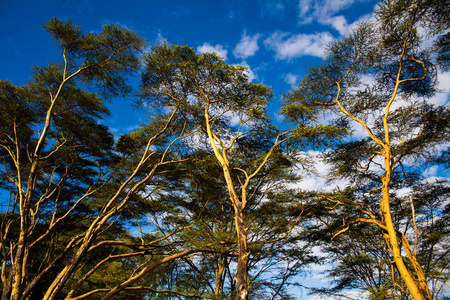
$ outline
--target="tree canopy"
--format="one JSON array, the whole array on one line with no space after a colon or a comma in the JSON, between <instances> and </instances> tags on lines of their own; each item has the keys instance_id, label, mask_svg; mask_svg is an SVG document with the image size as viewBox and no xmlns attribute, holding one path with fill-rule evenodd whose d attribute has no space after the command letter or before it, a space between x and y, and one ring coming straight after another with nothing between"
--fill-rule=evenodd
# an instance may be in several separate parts
<instances>
[{"instance_id":1,"label":"tree canopy","mask_svg":"<svg viewBox=\"0 0 450 300\"><path fill-rule=\"evenodd\" d=\"M295 289L304 287L300 277L312 263L329 265L330 285L307 290L325 297L342 297L344 292L355 289L364 292L368 299L447 299L450 269L449 182L445 177L427 177L427 170L448 170L450 112L447 103L433 103L441 73L448 71L449 0L385 0L379 5L375 19L359 24L347 37L330 43L323 63L311 67L295 88L283 95L281 112L287 120L281 132L269 115L268 106L275 96L269 87L249 81L245 67L230 65L215 53L198 54L190 47L163 43L150 46L133 31L114 25L105 25L101 31L88 33L70 21L51 19L44 27L61 51L59 61L34 67L29 83L19 87L7 80L0 80L0 223L1 279L2 299L214 299L295 299ZM111 115L106 102L121 96L148 116L135 130L115 136L103 121ZM336 189L310 190L303 188L303 176L314 171L315 158L307 157L312 149L321 153L321 162L331 166L325 180ZM129 80L133 75L140 79L138 84Z\"/></svg>"}]
</instances>

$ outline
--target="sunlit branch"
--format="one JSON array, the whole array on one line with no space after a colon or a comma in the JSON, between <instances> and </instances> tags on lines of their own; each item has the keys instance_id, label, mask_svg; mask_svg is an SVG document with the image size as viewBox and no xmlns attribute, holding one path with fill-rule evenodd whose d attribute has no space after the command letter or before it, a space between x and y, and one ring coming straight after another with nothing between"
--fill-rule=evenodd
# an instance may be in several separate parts
<instances>
[{"instance_id":1,"label":"sunlit branch","mask_svg":"<svg viewBox=\"0 0 450 300\"><path fill-rule=\"evenodd\" d=\"M387 227L379 221L375 219L371 218L370 219L364 218L357 218L357 219L346 222L348 223L346 227L342 229L333 235L332 240L343 233L349 230L351 224L357 223L358 222L371 223L376 225L382 229L386 231L387 231ZM345 222L344 220L344 224L345 226Z\"/></svg>"},{"instance_id":2,"label":"sunlit branch","mask_svg":"<svg viewBox=\"0 0 450 300\"><path fill-rule=\"evenodd\" d=\"M93 186L89 187L88 191L76 201L66 213L62 215L62 216L55 220L56 212L56 208L57 202L55 202L55 211L53 215L52 219L45 233L43 234L31 243L30 244L30 248L37 244L39 242L44 239L59 222L67 217L84 199L98 191L101 187L107 183L105 181L100 187L93 189Z\"/></svg>"},{"instance_id":3,"label":"sunlit branch","mask_svg":"<svg viewBox=\"0 0 450 300\"><path fill-rule=\"evenodd\" d=\"M355 116L344 108L339 99L339 98L341 91L340 82L336 82L336 84L338 88L338 93L335 100L342 112L353 120L357 122L362 125L371 138L378 144L384 147L385 145L382 141L375 136L372 131L368 126L366 122L365 122L361 119Z\"/></svg>"},{"instance_id":4,"label":"sunlit branch","mask_svg":"<svg viewBox=\"0 0 450 300\"><path fill-rule=\"evenodd\" d=\"M123 290L130 290L128 291L137 290L146 290L157 293L167 293L185 297L192 297L206 299L210 299L203 296L194 294L186 294L181 292L170 290L159 290L146 286L136 286L134 287L127 287ZM109 292L112 290L110 289L97 289L76 297L67 298L64 300L77 300L85 298L98 293L104 293Z\"/></svg>"}]
</instances>

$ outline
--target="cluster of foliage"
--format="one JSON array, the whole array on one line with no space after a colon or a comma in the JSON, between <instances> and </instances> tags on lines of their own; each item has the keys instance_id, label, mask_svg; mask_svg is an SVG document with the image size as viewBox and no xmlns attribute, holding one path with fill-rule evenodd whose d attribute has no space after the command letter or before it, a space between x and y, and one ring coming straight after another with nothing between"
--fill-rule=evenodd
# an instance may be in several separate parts
<instances>
[{"instance_id":1,"label":"cluster of foliage","mask_svg":"<svg viewBox=\"0 0 450 300\"><path fill-rule=\"evenodd\" d=\"M70 21L50 20L44 27L61 47L61 62L35 68L29 83L21 87L0 80L0 186L1 190L0 237L2 299L240 299L294 299L289 288L302 284L293 280L308 264L333 261L331 276L334 286L313 291L331 297L351 288L365 291L370 299L443 299L447 288L450 270L450 222L449 184L445 179L429 180L423 176L425 168L447 169L450 114L448 107L428 101L436 92L438 73L449 69L449 0L387 0L380 5L376 21L364 23L345 39L331 44L323 64L311 68L295 89L284 95L282 113L294 128L280 133L268 117L267 105L274 93L265 86L249 82L244 67L228 65L215 54L197 54L191 47L159 44L144 53L145 42L133 32L110 24L98 33L85 33ZM127 83L127 76L141 71L141 90L132 99L150 112L148 119L139 129L115 138L100 121L110 115L105 100L117 96L131 96L132 89ZM323 160L334 166L329 181L346 179L347 185L331 192L301 190L299 172L312 164L305 154L313 148L323 150ZM350 134L353 122L363 127L367 136L359 139ZM312 250L320 248L323 255L316 257Z\"/></svg>"}]
</instances>

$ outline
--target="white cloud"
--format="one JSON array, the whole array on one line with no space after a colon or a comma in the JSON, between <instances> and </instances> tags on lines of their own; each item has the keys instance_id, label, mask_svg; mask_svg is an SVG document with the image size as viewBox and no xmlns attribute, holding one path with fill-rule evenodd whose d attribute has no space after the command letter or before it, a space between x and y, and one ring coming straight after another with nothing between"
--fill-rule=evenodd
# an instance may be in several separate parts
<instances>
[{"instance_id":1,"label":"white cloud","mask_svg":"<svg viewBox=\"0 0 450 300\"><path fill-rule=\"evenodd\" d=\"M331 27L335 29L342 35L343 35L347 34L349 30L349 26L347 21L344 16L340 15L338 16L331 16L323 20L322 23L326 25L330 25Z\"/></svg>"},{"instance_id":2,"label":"white cloud","mask_svg":"<svg viewBox=\"0 0 450 300\"><path fill-rule=\"evenodd\" d=\"M273 112L274 120L275 118L276 122L281 123L285 121L285 116L279 113L275 112Z\"/></svg>"},{"instance_id":3,"label":"white cloud","mask_svg":"<svg viewBox=\"0 0 450 300\"><path fill-rule=\"evenodd\" d=\"M289 34L276 32L263 42L268 46L273 49L276 53L277 58L282 59L290 59L306 55L321 57L324 57L324 52L326 47L333 39L332 35L327 32L323 32L316 34L299 34L286 38Z\"/></svg>"},{"instance_id":4,"label":"white cloud","mask_svg":"<svg viewBox=\"0 0 450 300\"><path fill-rule=\"evenodd\" d=\"M305 191L322 191L326 187L326 183L320 178L314 175L306 175L299 183L298 181L297 187Z\"/></svg>"},{"instance_id":5,"label":"white cloud","mask_svg":"<svg viewBox=\"0 0 450 300\"><path fill-rule=\"evenodd\" d=\"M312 0L300 0L299 3L299 8L300 12L299 16L301 19L301 23L305 23L304 24L312 22L313 19L311 15L309 14L308 14L312 7Z\"/></svg>"},{"instance_id":6,"label":"white cloud","mask_svg":"<svg viewBox=\"0 0 450 300\"><path fill-rule=\"evenodd\" d=\"M283 77L286 83L290 84L292 87L293 88L297 85L299 81L299 77L298 76L291 73L287 73L289 74L285 74Z\"/></svg>"},{"instance_id":7,"label":"white cloud","mask_svg":"<svg viewBox=\"0 0 450 300\"><path fill-rule=\"evenodd\" d=\"M350 119L349 126L349 130L351 131L351 135L347 137L345 137L344 141L357 140L366 139L369 135L366 129L358 122L351 120ZM373 128L371 126L375 120L373 116L369 116L368 122L369 128Z\"/></svg>"},{"instance_id":8,"label":"white cloud","mask_svg":"<svg viewBox=\"0 0 450 300\"><path fill-rule=\"evenodd\" d=\"M221 57L225 60L226 60L228 51L222 45L218 44L214 46L208 43L204 43L204 44L198 47L197 46L197 51L201 53L215 53Z\"/></svg>"},{"instance_id":9,"label":"white cloud","mask_svg":"<svg viewBox=\"0 0 450 300\"><path fill-rule=\"evenodd\" d=\"M430 103L437 105L442 105L446 104L449 100L450 92L450 72L446 72L438 74L438 92L434 97L427 101Z\"/></svg>"},{"instance_id":10,"label":"white cloud","mask_svg":"<svg viewBox=\"0 0 450 300\"><path fill-rule=\"evenodd\" d=\"M244 67L248 69L245 72L248 77L248 81L251 82L256 78L257 78L257 77L251 68L246 62L247 61L242 61L239 65Z\"/></svg>"},{"instance_id":11,"label":"white cloud","mask_svg":"<svg viewBox=\"0 0 450 300\"><path fill-rule=\"evenodd\" d=\"M300 11L299 16L301 18L300 23L308 23L312 21L313 17L324 17L333 15L344 9L345 9L352 5L356 0L318 0L314 1L314 5L312 5L313 0L299 0L299 7Z\"/></svg>"},{"instance_id":12,"label":"white cloud","mask_svg":"<svg viewBox=\"0 0 450 300\"><path fill-rule=\"evenodd\" d=\"M312 0L300 0L298 5L300 22L302 24L310 24L315 20L321 24L330 26L336 30L342 35L348 34L353 27L358 23L364 20L371 18L372 14L362 16L352 24L349 24L347 20L344 16L339 14L339 12L350 7L351 5L360 0L318 0L313 2Z\"/></svg>"},{"instance_id":13,"label":"white cloud","mask_svg":"<svg viewBox=\"0 0 450 300\"><path fill-rule=\"evenodd\" d=\"M300 171L301 179L290 188L296 188L307 191L322 191L329 192L337 188L344 189L349 183L349 181L345 179L341 180L336 180L332 182L327 182L326 177L331 169L333 165L327 163L321 158L323 151L310 150L303 154L306 158L310 160L313 165L305 168L301 165L298 166Z\"/></svg>"},{"instance_id":14,"label":"white cloud","mask_svg":"<svg viewBox=\"0 0 450 300\"><path fill-rule=\"evenodd\" d=\"M230 112L232 111L228 111L223 115L229 119L229 124L232 126L237 126L237 125L241 124L242 118L236 113Z\"/></svg>"},{"instance_id":15,"label":"white cloud","mask_svg":"<svg viewBox=\"0 0 450 300\"><path fill-rule=\"evenodd\" d=\"M244 32L239 43L236 46L233 52L235 56L235 57L244 59L250 56L252 56L259 50L258 41L261 36L260 34L256 34L252 36L248 35Z\"/></svg>"},{"instance_id":16,"label":"white cloud","mask_svg":"<svg viewBox=\"0 0 450 300\"><path fill-rule=\"evenodd\" d=\"M423 171L422 175L426 178L433 177L435 177L437 174L438 166L432 166Z\"/></svg>"},{"instance_id":17,"label":"white cloud","mask_svg":"<svg viewBox=\"0 0 450 300\"><path fill-rule=\"evenodd\" d=\"M169 41L166 38L165 39L159 31L157 35L156 42L159 44L166 43Z\"/></svg>"},{"instance_id":18,"label":"white cloud","mask_svg":"<svg viewBox=\"0 0 450 300\"><path fill-rule=\"evenodd\" d=\"M411 195L413 191L412 188L408 187L404 188L402 188L395 191L396 196L399 197L404 197L409 196Z\"/></svg>"}]
</instances>

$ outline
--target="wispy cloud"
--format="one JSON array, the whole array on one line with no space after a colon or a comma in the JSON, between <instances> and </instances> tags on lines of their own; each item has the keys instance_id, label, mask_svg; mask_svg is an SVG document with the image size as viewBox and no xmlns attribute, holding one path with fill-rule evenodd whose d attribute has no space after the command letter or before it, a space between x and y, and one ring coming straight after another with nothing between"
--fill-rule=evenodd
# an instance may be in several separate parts
<instances>
[{"instance_id":1,"label":"wispy cloud","mask_svg":"<svg viewBox=\"0 0 450 300\"><path fill-rule=\"evenodd\" d=\"M305 191L321 191L330 192L338 187L343 188L349 184L348 180L344 179L340 180L336 180L332 182L328 182L326 178L328 174L333 167L332 165L324 161L322 157L323 151L310 150L300 155L298 159L304 161L304 163L298 165L299 173L297 174L301 175L301 179L295 183L289 186L294 189L299 189Z\"/></svg>"},{"instance_id":2,"label":"wispy cloud","mask_svg":"<svg viewBox=\"0 0 450 300\"><path fill-rule=\"evenodd\" d=\"M166 43L169 41L159 32L158 31L156 41L159 44Z\"/></svg>"},{"instance_id":3,"label":"wispy cloud","mask_svg":"<svg viewBox=\"0 0 450 300\"><path fill-rule=\"evenodd\" d=\"M256 34L252 36L246 34L248 33L244 32L239 43L236 46L233 52L235 57L245 59L248 57L252 56L259 50L258 41L261 36L260 34Z\"/></svg>"},{"instance_id":4,"label":"wispy cloud","mask_svg":"<svg viewBox=\"0 0 450 300\"><path fill-rule=\"evenodd\" d=\"M223 47L222 45L218 44L214 46L208 43L204 43L204 44L198 47L197 46L197 51L201 53L215 53L221 57L225 60L227 59L228 50Z\"/></svg>"},{"instance_id":5,"label":"wispy cloud","mask_svg":"<svg viewBox=\"0 0 450 300\"><path fill-rule=\"evenodd\" d=\"M450 99L450 72L445 72L438 74L438 88L437 86L438 91L434 97L428 100L428 102L437 105L445 105Z\"/></svg>"},{"instance_id":6,"label":"wispy cloud","mask_svg":"<svg viewBox=\"0 0 450 300\"><path fill-rule=\"evenodd\" d=\"M327 45L333 40L333 36L327 32L323 32L316 34L297 34L289 37L289 34L277 32L272 35L264 41L264 44L275 51L277 59L286 59L288 60L305 55L320 57L324 57L324 52Z\"/></svg>"},{"instance_id":7,"label":"wispy cloud","mask_svg":"<svg viewBox=\"0 0 450 300\"><path fill-rule=\"evenodd\" d=\"M309 0L300 0L298 5L300 22L302 24L311 24L314 20L321 24L330 26L336 30L342 35L348 34L355 25L361 21L371 19L372 14L362 16L350 25L347 20L343 15L339 14L341 11L346 9L356 2L362 0L315 0L317 1Z\"/></svg>"},{"instance_id":8,"label":"wispy cloud","mask_svg":"<svg viewBox=\"0 0 450 300\"><path fill-rule=\"evenodd\" d=\"M313 17L311 12L313 5L313 1L311 0L300 0L299 3L298 8L299 6L299 16L301 19L301 21L300 22L304 24L310 23L313 21Z\"/></svg>"},{"instance_id":9,"label":"wispy cloud","mask_svg":"<svg viewBox=\"0 0 450 300\"><path fill-rule=\"evenodd\" d=\"M290 73L286 74L283 77L286 83L290 84L292 87L293 88L298 84L299 78L297 75Z\"/></svg>"},{"instance_id":10,"label":"wispy cloud","mask_svg":"<svg viewBox=\"0 0 450 300\"><path fill-rule=\"evenodd\" d=\"M312 12L313 14L317 15L321 13L325 15L332 15L337 13L343 10L348 8L358 0L314 0L316 1L308 0L299 0L299 7L301 8L300 13L300 17L304 17Z\"/></svg>"},{"instance_id":11,"label":"wispy cloud","mask_svg":"<svg viewBox=\"0 0 450 300\"><path fill-rule=\"evenodd\" d=\"M245 72L248 77L249 82L251 82L258 77L256 75L254 72L251 68L250 65L248 65L246 61L243 61L238 65L246 67L248 69Z\"/></svg>"}]
</instances>

